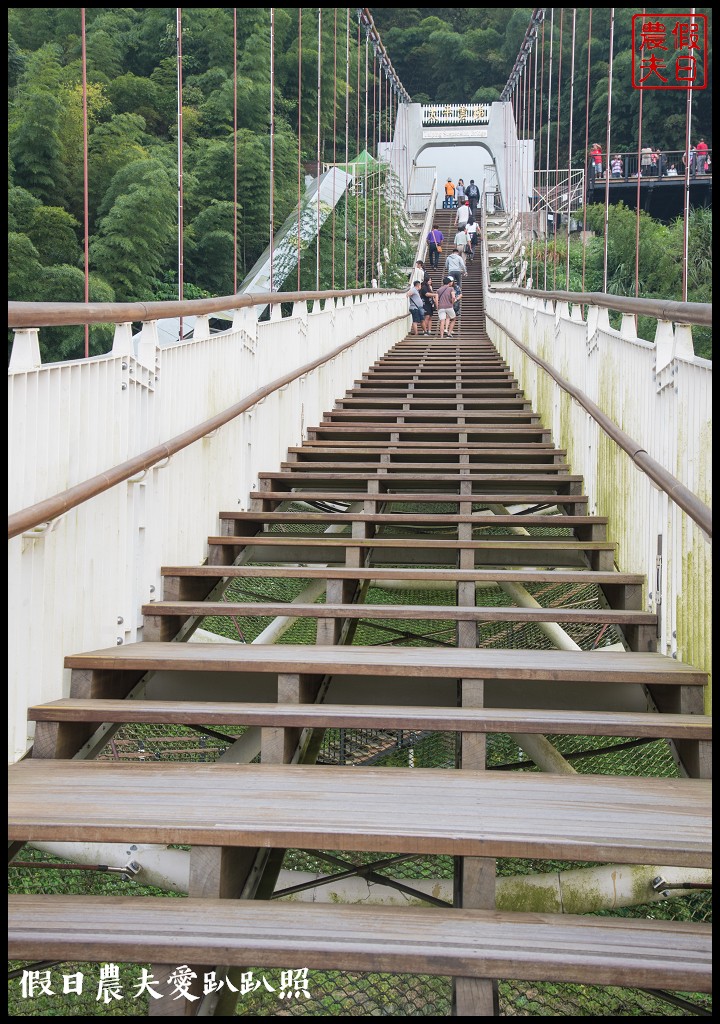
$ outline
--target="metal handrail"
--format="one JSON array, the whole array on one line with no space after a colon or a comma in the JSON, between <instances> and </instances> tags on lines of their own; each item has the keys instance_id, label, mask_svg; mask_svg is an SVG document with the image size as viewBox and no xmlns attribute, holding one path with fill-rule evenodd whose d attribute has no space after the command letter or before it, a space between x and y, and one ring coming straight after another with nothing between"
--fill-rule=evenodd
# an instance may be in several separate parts
<instances>
[{"instance_id":1,"label":"metal handrail","mask_svg":"<svg viewBox=\"0 0 720 1024\"><path fill-rule=\"evenodd\" d=\"M82 303L8 302L8 327L12 329L104 323L144 322L166 318L208 314L250 307L319 300L325 300L382 293L395 293L403 289L381 288L294 292L250 293L204 299L177 301L118 303Z\"/></svg>"},{"instance_id":2,"label":"metal handrail","mask_svg":"<svg viewBox=\"0 0 720 1024\"><path fill-rule=\"evenodd\" d=\"M712 303L705 303L678 302L659 299L649 299L615 295L604 293L593 293L562 291L545 291L537 289L525 289L515 287L498 289L503 294L514 294L576 304L585 304L636 315L646 315L674 323L712 326Z\"/></svg>"},{"instance_id":3,"label":"metal handrail","mask_svg":"<svg viewBox=\"0 0 720 1024\"><path fill-rule=\"evenodd\" d=\"M406 317L406 312L378 325L335 348L329 353L312 361L269 383L224 411L164 443L82 483L76 485L54 496L8 516L8 540L39 525L50 521L142 471L148 469L201 439L246 411L283 386L334 358L342 352L374 333Z\"/></svg>"},{"instance_id":4,"label":"metal handrail","mask_svg":"<svg viewBox=\"0 0 720 1024\"><path fill-rule=\"evenodd\" d=\"M582 406L612 440L628 454L637 467L641 470L704 531L708 538L712 539L712 510L701 502L699 498L671 474L613 421L583 392L563 378L552 365L534 353L493 317L486 312L486 317L532 360L549 374L563 390Z\"/></svg>"}]
</instances>

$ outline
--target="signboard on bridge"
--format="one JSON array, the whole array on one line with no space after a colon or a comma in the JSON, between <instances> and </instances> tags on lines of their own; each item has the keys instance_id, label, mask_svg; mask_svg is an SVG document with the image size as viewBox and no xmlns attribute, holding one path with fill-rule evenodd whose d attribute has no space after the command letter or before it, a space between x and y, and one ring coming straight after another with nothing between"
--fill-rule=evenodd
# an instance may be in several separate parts
<instances>
[{"instance_id":1,"label":"signboard on bridge","mask_svg":"<svg viewBox=\"0 0 720 1024\"><path fill-rule=\"evenodd\" d=\"M490 118L490 104L432 104L422 106L422 125L442 125L489 124Z\"/></svg>"}]
</instances>

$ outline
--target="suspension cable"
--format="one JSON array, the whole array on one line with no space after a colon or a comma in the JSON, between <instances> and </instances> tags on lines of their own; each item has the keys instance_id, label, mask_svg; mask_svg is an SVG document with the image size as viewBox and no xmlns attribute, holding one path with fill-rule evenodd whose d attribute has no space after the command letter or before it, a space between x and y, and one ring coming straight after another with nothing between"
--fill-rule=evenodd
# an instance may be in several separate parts
<instances>
[{"instance_id":1,"label":"suspension cable","mask_svg":"<svg viewBox=\"0 0 720 1024\"><path fill-rule=\"evenodd\" d=\"M317 217L316 252L316 290L320 290L320 199L321 159L321 84L322 56L322 8L318 8L318 67L317 90L317 142L316 195Z\"/></svg>"},{"instance_id":2,"label":"suspension cable","mask_svg":"<svg viewBox=\"0 0 720 1024\"><path fill-rule=\"evenodd\" d=\"M85 8L81 8L82 69L83 138L83 194L84 216L84 298L85 304L89 303L89 189L88 166L88 107L87 84L87 61ZM84 357L89 358L89 324L85 324L84 333Z\"/></svg>"},{"instance_id":3,"label":"suspension cable","mask_svg":"<svg viewBox=\"0 0 720 1024\"><path fill-rule=\"evenodd\" d=\"M177 81L177 93L178 177L178 295L179 301L183 300L184 257L183 230L184 209L183 196L183 130L182 107L183 90L182 59L182 32L181 9L177 7L176 12ZM183 318L181 313L179 320L179 340L183 340Z\"/></svg>"},{"instance_id":4,"label":"suspension cable","mask_svg":"<svg viewBox=\"0 0 720 1024\"><path fill-rule=\"evenodd\" d=\"M555 181L556 197L555 204L556 210L553 219L553 291L556 286L557 262L557 236L558 218L561 214L560 171L559 161L560 145L561 84L562 60L563 20L564 9L560 8L560 14L558 56L558 78L557 101L556 130L556 156Z\"/></svg>"},{"instance_id":5,"label":"suspension cable","mask_svg":"<svg viewBox=\"0 0 720 1024\"><path fill-rule=\"evenodd\" d=\"M375 237L376 219L375 202L377 190L377 144L376 139L377 117L377 76L376 72L377 64L377 55L374 49L373 62L373 73L372 86L373 108L372 133L370 139L370 150L375 149L375 159L376 163L372 173L371 182L373 185L373 191L371 211L371 281L376 272L375 261Z\"/></svg>"},{"instance_id":6,"label":"suspension cable","mask_svg":"<svg viewBox=\"0 0 720 1024\"><path fill-rule=\"evenodd\" d=\"M582 291L585 291L586 251L587 246L586 239L587 209L587 179L589 164L589 126L591 62L592 20L592 8L589 9L588 44L587 73L585 115L585 148L584 153L585 183L585 199L583 205L583 235L582 258Z\"/></svg>"},{"instance_id":7,"label":"suspension cable","mask_svg":"<svg viewBox=\"0 0 720 1024\"><path fill-rule=\"evenodd\" d=\"M360 129L361 89L361 29L360 24L358 20L357 35L357 86L356 90L357 102L356 131L356 162L354 166L353 182L355 197L356 226L355 235L355 285L359 287L359 205L358 170L357 160L360 154Z\"/></svg>"},{"instance_id":8,"label":"suspension cable","mask_svg":"<svg viewBox=\"0 0 720 1024\"><path fill-rule=\"evenodd\" d=\"M612 93L615 9L610 8L610 28L608 74L607 124L606 131L605 176L605 202L604 225L603 268L603 292L607 292L608 280L608 246L609 224L609 163L611 132Z\"/></svg>"},{"instance_id":9,"label":"suspension cable","mask_svg":"<svg viewBox=\"0 0 720 1024\"><path fill-rule=\"evenodd\" d=\"M553 48L554 22L554 9L551 10L548 85L548 110L546 160L546 200L548 211L553 211L549 201L550 190L549 181L549 166L551 131L552 72ZM544 273L544 289L547 290L548 233L546 217L545 246Z\"/></svg>"},{"instance_id":10,"label":"suspension cable","mask_svg":"<svg viewBox=\"0 0 720 1024\"><path fill-rule=\"evenodd\" d=\"M234 56L233 67L233 294L237 294L238 283L237 278L238 254L238 175L237 152L237 134L238 130L237 121L237 8L233 8L233 52Z\"/></svg>"},{"instance_id":11,"label":"suspension cable","mask_svg":"<svg viewBox=\"0 0 720 1024\"><path fill-rule=\"evenodd\" d=\"M349 159L349 84L350 62L350 8L347 8L346 41L346 65L345 88L345 175L344 234L344 291L348 286L348 220L349 198L349 181L348 177Z\"/></svg>"},{"instance_id":12,"label":"suspension cable","mask_svg":"<svg viewBox=\"0 0 720 1024\"><path fill-rule=\"evenodd\" d=\"M368 163L369 159L368 144L368 75L369 43L368 36L366 33L365 44L365 150L366 157L365 161L364 184L364 254L363 277L363 287L367 287L367 237L368 233L367 229L368 201Z\"/></svg>"},{"instance_id":13,"label":"suspension cable","mask_svg":"<svg viewBox=\"0 0 720 1024\"><path fill-rule=\"evenodd\" d=\"M337 131L337 8L334 8L334 17L333 56L334 61L333 66L333 159L332 208L332 290L335 290L335 243L336 221L336 211L335 207L336 195Z\"/></svg>"},{"instance_id":14,"label":"suspension cable","mask_svg":"<svg viewBox=\"0 0 720 1024\"><path fill-rule=\"evenodd\" d=\"M692 88L688 88L686 99L685 181L684 182L683 227L682 289L681 301L687 301L688 289L689 228L690 200L690 177L691 151ZM690 32L692 39L696 9L691 7Z\"/></svg>"},{"instance_id":15,"label":"suspension cable","mask_svg":"<svg viewBox=\"0 0 720 1024\"><path fill-rule=\"evenodd\" d=\"M566 255L565 290L569 290L570 270L570 225L572 194L572 169L573 147L573 116L575 73L576 20L576 9L572 8L572 31L571 54L569 120L568 167L568 201Z\"/></svg>"},{"instance_id":16,"label":"suspension cable","mask_svg":"<svg viewBox=\"0 0 720 1024\"><path fill-rule=\"evenodd\" d=\"M536 102L539 121L537 134L535 137L540 141L536 147L535 162L537 165L537 175L541 176L542 151L543 103L544 69L544 49L545 21L543 18L541 29L540 54L541 61L540 78L540 86L539 105L537 102L537 85L535 91ZM538 215L540 215L542 204L540 200L541 193L538 188ZM541 223L538 219L537 226L538 244L540 240L540 231ZM531 270L534 259L535 249L535 245L533 245L531 259ZM536 75L537 73L537 58L536 60ZM548 221L545 217L545 227ZM533 282L536 283L533 274Z\"/></svg>"},{"instance_id":17,"label":"suspension cable","mask_svg":"<svg viewBox=\"0 0 720 1024\"><path fill-rule=\"evenodd\" d=\"M639 298L639 269L640 247L640 198L642 142L643 97L644 90L639 88L639 111L638 134L637 163L636 211L635 267L635 296ZM647 8L643 8L643 16ZM637 331L637 316L635 322Z\"/></svg>"},{"instance_id":18,"label":"suspension cable","mask_svg":"<svg viewBox=\"0 0 720 1024\"><path fill-rule=\"evenodd\" d=\"M270 177L269 210L270 252L270 270L269 287L271 292L273 291L274 231L274 146L275 126L274 103L274 8L270 8L270 15Z\"/></svg>"},{"instance_id":19,"label":"suspension cable","mask_svg":"<svg viewBox=\"0 0 720 1024\"><path fill-rule=\"evenodd\" d=\"M302 8L298 8L298 144L297 153L298 157L297 172L298 206L297 245L297 290L301 291L301 266L302 236L301 232L302 224L302 156L301 142L302 136Z\"/></svg>"}]
</instances>

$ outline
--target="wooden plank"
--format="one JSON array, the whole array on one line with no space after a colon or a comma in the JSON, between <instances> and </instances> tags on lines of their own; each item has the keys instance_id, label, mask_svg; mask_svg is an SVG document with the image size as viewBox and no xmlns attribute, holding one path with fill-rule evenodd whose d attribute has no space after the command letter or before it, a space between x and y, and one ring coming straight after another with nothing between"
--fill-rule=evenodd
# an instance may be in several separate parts
<instances>
[{"instance_id":1,"label":"wooden plank","mask_svg":"<svg viewBox=\"0 0 720 1024\"><path fill-rule=\"evenodd\" d=\"M323 524L344 525L357 522L403 526L421 525L425 524L450 527L454 524L465 523L478 527L516 526L531 529L550 529L608 524L608 517L534 514L497 515L478 513L463 516L455 512L434 513L367 513L349 510L345 512L307 512L303 511L271 512L261 511L255 512L230 510L219 512L219 519L275 524Z\"/></svg>"},{"instance_id":2,"label":"wooden plank","mask_svg":"<svg viewBox=\"0 0 720 1024\"><path fill-rule=\"evenodd\" d=\"M145 643L141 642L67 656L64 667L73 669L218 671L305 672L338 675L370 675L383 674L451 678L522 679L540 681L571 681L668 684L701 687L707 683L707 673L660 654L632 652L479 649L471 650L440 648L380 648L356 645L340 648L328 645L182 644Z\"/></svg>"},{"instance_id":3,"label":"wooden plank","mask_svg":"<svg viewBox=\"0 0 720 1024\"><path fill-rule=\"evenodd\" d=\"M301 618L403 619L478 622L550 622L596 624L614 623L624 626L634 624L655 625L658 617L653 613L632 610L608 609L537 608L488 606L459 607L455 605L400 605L303 603L273 602L178 602L157 602L141 607L144 616L270 616L290 615Z\"/></svg>"},{"instance_id":4,"label":"wooden plank","mask_svg":"<svg viewBox=\"0 0 720 1024\"><path fill-rule=\"evenodd\" d=\"M446 731L504 733L516 732L585 735L699 739L710 740L712 736L712 718L701 715L676 715L653 712L608 712L486 708L422 707L391 705L288 704L150 700L82 700L67 698L29 708L28 720L39 722L89 722L162 723L208 725L212 724L328 728L384 728L420 731Z\"/></svg>"},{"instance_id":5,"label":"wooden plank","mask_svg":"<svg viewBox=\"0 0 720 1024\"><path fill-rule=\"evenodd\" d=\"M569 776L421 769L212 764L92 762L29 759L9 766L9 840L180 843L214 846L350 850L466 856L542 858L701 867L711 866L711 784L705 780L637 778L581 775Z\"/></svg>"},{"instance_id":6,"label":"wooden plank","mask_svg":"<svg viewBox=\"0 0 720 1024\"><path fill-rule=\"evenodd\" d=\"M389 537L357 538L339 535L277 534L258 533L250 535L214 536L208 537L208 544L218 546L243 547L263 547L267 548L297 546L312 548L417 549L420 538L424 550L451 550L462 549L482 551L514 551L524 553L537 552L541 553L554 552L615 551L616 543L607 541L581 541L568 538L551 539L516 536L509 536L498 539L478 540L434 539L432 535L415 538Z\"/></svg>"},{"instance_id":7,"label":"wooden plank","mask_svg":"<svg viewBox=\"0 0 720 1024\"><path fill-rule=\"evenodd\" d=\"M509 506L522 505L542 505L546 506L565 505L575 506L586 505L589 499L584 494L557 494L532 492L526 493L515 493L499 491L495 493L476 493L472 495L473 504L501 504ZM341 489L335 490L306 490L298 488L292 491L257 490L250 493L250 498L254 500L273 500L277 502L300 500L311 501L347 501L349 504L358 500L358 490ZM418 492L362 493L363 502L384 503L410 503L425 502L455 504L459 501L458 493L450 494L432 491Z\"/></svg>"},{"instance_id":8,"label":"wooden plank","mask_svg":"<svg viewBox=\"0 0 720 1024\"><path fill-rule=\"evenodd\" d=\"M161 568L161 576L175 576L226 578L341 578L404 581L427 581L431 590L433 581L458 581L486 583L503 582L601 585L640 586L646 581L642 574L625 573L584 569L578 570L511 569L495 568L462 570L458 569L388 568L357 568L305 566L300 567L254 566L249 565L233 566L196 565L192 566L169 566Z\"/></svg>"},{"instance_id":9,"label":"wooden plank","mask_svg":"<svg viewBox=\"0 0 720 1024\"><path fill-rule=\"evenodd\" d=\"M145 963L152 959L169 963L216 962L237 966L257 964L264 968L328 970L474 976L710 992L711 980L711 926L691 923L480 911L284 903L280 901L174 900L160 897L128 898L56 896L11 896L9 903L9 958L21 960L56 959L78 961Z\"/></svg>"}]
</instances>

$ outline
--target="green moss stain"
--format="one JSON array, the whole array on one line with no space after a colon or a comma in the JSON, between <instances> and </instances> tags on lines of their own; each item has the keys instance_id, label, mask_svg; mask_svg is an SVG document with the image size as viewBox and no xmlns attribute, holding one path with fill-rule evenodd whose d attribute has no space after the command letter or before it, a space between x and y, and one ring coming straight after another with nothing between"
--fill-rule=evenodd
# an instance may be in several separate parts
<instances>
[{"instance_id":1,"label":"green moss stain","mask_svg":"<svg viewBox=\"0 0 720 1024\"><path fill-rule=\"evenodd\" d=\"M559 913L562 909L557 888L545 885L536 885L530 878L518 878L511 880L503 879L498 886L496 902L498 909L513 911L547 913Z\"/></svg>"}]
</instances>

